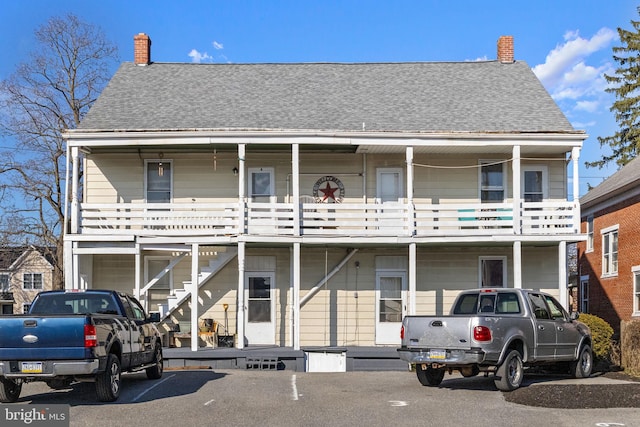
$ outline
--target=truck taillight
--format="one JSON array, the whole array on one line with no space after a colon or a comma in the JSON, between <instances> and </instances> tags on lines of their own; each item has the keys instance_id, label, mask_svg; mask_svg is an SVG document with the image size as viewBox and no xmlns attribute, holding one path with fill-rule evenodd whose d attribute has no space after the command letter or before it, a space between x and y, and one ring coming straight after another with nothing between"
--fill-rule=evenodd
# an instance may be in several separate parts
<instances>
[{"instance_id":1,"label":"truck taillight","mask_svg":"<svg viewBox=\"0 0 640 427\"><path fill-rule=\"evenodd\" d=\"M489 328L485 326L475 326L473 332L473 337L475 341L491 341L492 337L490 328Z\"/></svg>"},{"instance_id":2,"label":"truck taillight","mask_svg":"<svg viewBox=\"0 0 640 427\"><path fill-rule=\"evenodd\" d=\"M85 325L84 328L84 340L85 342L84 346L87 347L97 347L98 343L97 340L96 329L95 325Z\"/></svg>"},{"instance_id":3,"label":"truck taillight","mask_svg":"<svg viewBox=\"0 0 640 427\"><path fill-rule=\"evenodd\" d=\"M405 332L404 325L402 325L400 333L400 336L401 340L404 339Z\"/></svg>"}]
</instances>

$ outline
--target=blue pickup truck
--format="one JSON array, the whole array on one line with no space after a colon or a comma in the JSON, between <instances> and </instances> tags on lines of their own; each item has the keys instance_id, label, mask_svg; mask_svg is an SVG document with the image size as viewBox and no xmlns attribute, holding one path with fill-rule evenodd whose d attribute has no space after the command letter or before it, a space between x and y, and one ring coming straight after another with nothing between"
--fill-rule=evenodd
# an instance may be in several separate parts
<instances>
[{"instance_id":1,"label":"blue pickup truck","mask_svg":"<svg viewBox=\"0 0 640 427\"><path fill-rule=\"evenodd\" d=\"M159 379L163 372L163 361L161 335L153 322L159 319L147 316L140 303L133 297L119 292L107 290L88 290L84 291L50 291L40 293L34 300L28 313L23 315L0 316L0 402L15 402L19 397L24 382L43 381L53 389L68 388L73 381L95 382L97 399L101 401L116 401L120 395L121 373L145 370L148 379Z\"/></svg>"}]
</instances>

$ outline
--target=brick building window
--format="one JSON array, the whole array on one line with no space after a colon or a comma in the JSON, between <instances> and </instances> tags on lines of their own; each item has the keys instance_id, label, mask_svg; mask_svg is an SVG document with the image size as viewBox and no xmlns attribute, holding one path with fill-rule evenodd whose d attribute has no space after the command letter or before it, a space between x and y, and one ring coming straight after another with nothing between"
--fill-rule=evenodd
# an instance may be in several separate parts
<instances>
[{"instance_id":1,"label":"brick building window","mask_svg":"<svg viewBox=\"0 0 640 427\"><path fill-rule=\"evenodd\" d=\"M589 309L589 276L582 276L580 283L580 312L584 313L588 313Z\"/></svg>"},{"instance_id":2,"label":"brick building window","mask_svg":"<svg viewBox=\"0 0 640 427\"><path fill-rule=\"evenodd\" d=\"M618 269L618 225L601 230L602 236L602 276L613 276L617 275Z\"/></svg>"},{"instance_id":3,"label":"brick building window","mask_svg":"<svg viewBox=\"0 0 640 427\"><path fill-rule=\"evenodd\" d=\"M586 229L587 236L586 251L589 252L593 251L594 247L594 219L592 215L591 215L587 217L587 220L586 222L587 230Z\"/></svg>"},{"instance_id":4,"label":"brick building window","mask_svg":"<svg viewBox=\"0 0 640 427\"><path fill-rule=\"evenodd\" d=\"M634 303L633 308L634 314L640 314L640 266L634 266L632 269L633 276L634 292Z\"/></svg>"},{"instance_id":5,"label":"brick building window","mask_svg":"<svg viewBox=\"0 0 640 427\"><path fill-rule=\"evenodd\" d=\"M42 290L43 286L42 273L23 273L23 289L28 290Z\"/></svg>"}]
</instances>

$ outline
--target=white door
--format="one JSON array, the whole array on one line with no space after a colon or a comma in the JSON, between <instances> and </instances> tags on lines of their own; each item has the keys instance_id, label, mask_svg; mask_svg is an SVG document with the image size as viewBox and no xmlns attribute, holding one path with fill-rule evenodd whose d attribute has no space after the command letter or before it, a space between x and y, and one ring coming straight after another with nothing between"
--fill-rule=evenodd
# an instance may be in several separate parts
<instances>
[{"instance_id":1,"label":"white door","mask_svg":"<svg viewBox=\"0 0 640 427\"><path fill-rule=\"evenodd\" d=\"M247 272L245 276L246 325L245 326L245 335L249 345L275 345L275 274L271 272Z\"/></svg>"},{"instance_id":2,"label":"white door","mask_svg":"<svg viewBox=\"0 0 640 427\"><path fill-rule=\"evenodd\" d=\"M403 229L400 218L404 218L402 201L403 195L403 189L402 168L379 168L376 173L377 181L377 202L385 206L379 210L380 217L378 221L380 228L391 233L397 232L400 235Z\"/></svg>"},{"instance_id":3,"label":"white door","mask_svg":"<svg viewBox=\"0 0 640 427\"><path fill-rule=\"evenodd\" d=\"M376 344L390 344L399 345L401 341L400 336L401 324L403 316L406 315L406 274L403 272L376 272L376 333L375 340Z\"/></svg>"}]
</instances>

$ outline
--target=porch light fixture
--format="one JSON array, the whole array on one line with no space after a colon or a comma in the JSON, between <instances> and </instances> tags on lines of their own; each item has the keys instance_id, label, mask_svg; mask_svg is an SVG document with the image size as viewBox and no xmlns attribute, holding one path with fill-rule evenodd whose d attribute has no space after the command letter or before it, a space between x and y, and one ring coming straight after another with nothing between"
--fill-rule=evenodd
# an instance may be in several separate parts
<instances>
[{"instance_id":1,"label":"porch light fixture","mask_svg":"<svg viewBox=\"0 0 640 427\"><path fill-rule=\"evenodd\" d=\"M239 171L237 167L234 167L232 170L234 176L238 176Z\"/></svg>"},{"instance_id":2,"label":"porch light fixture","mask_svg":"<svg viewBox=\"0 0 640 427\"><path fill-rule=\"evenodd\" d=\"M164 175L164 171L163 164L162 160L164 156L165 155L161 152L159 155L160 160L158 164L158 176L162 177Z\"/></svg>"}]
</instances>

